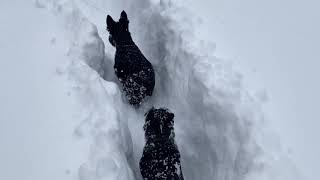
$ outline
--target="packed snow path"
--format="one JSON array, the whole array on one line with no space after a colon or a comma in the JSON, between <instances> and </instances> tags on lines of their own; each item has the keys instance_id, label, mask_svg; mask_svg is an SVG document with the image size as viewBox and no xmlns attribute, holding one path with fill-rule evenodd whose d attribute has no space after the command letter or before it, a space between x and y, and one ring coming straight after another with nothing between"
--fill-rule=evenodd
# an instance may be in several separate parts
<instances>
[{"instance_id":1,"label":"packed snow path","mask_svg":"<svg viewBox=\"0 0 320 180\"><path fill-rule=\"evenodd\" d=\"M73 132L82 144L81 149L71 150L83 152L85 159L76 169L67 170L67 174L72 174L73 179L88 180L134 180L141 180L138 165L144 144L144 134L143 130L144 114L151 106L166 107L175 113L175 126L176 140L182 156L182 169L186 180L204 180L215 179L220 180L263 179L298 179L281 156L266 153L262 130L259 125L263 117L260 111L258 102L246 92L241 83L241 76L233 71L231 67L223 61L213 56L203 45L192 38L192 17L173 5L164 1L133 0L129 1L91 0L35 0L34 5L41 11L48 11L54 15L53 19L57 20L56 26L62 27L63 34L56 34L51 40L52 44L57 46L64 45L58 51L66 62L60 62L56 70L57 75L67 78L66 93L77 102L69 106L75 106L78 110L71 120L77 124ZM114 75L113 66L114 49L107 41L107 33L105 29L105 20L107 13L117 17L123 9L127 10L130 22L129 27L134 40L153 65L156 72L156 84L154 95L138 110L131 107L123 99Z\"/></svg>"}]
</instances>

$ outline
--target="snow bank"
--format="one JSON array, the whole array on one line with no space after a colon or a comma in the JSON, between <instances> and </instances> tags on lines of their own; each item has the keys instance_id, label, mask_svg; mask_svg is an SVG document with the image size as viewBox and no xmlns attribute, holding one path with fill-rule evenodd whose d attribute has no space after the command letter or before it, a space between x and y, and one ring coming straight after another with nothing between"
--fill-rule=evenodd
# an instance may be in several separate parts
<instances>
[{"instance_id":1,"label":"snow bank","mask_svg":"<svg viewBox=\"0 0 320 180\"><path fill-rule=\"evenodd\" d=\"M217 58L192 36L192 18L182 10L169 3L143 0L127 1L94 0L63 1L37 0L36 5L47 9L54 13L61 21L70 43L68 52L69 62L65 71L73 85L72 91L80 106L79 119L79 124L75 129L75 133L79 138L86 139L90 148L86 162L80 165L78 173L79 180L117 179L121 180L130 179L141 179L138 164L144 144L144 140L142 127L144 122L143 114L151 105L168 107L175 115L176 138L182 157L182 167L185 179L197 179L201 180L214 179L234 180L249 179L293 179L299 176L293 173L288 173L296 170L287 167L287 161L282 157L275 159L273 154L269 155L265 150L263 129L260 125L263 119L259 103L247 93L241 82L241 75L235 73L230 65ZM129 28L135 41L145 55L152 63L156 72L156 85L154 95L140 110L133 109L123 100L117 84L113 80L112 58L114 51L106 40L106 36L100 38L99 34L105 34L105 18L108 13L115 17L119 16L122 9L127 10L130 22Z\"/></svg>"}]
</instances>

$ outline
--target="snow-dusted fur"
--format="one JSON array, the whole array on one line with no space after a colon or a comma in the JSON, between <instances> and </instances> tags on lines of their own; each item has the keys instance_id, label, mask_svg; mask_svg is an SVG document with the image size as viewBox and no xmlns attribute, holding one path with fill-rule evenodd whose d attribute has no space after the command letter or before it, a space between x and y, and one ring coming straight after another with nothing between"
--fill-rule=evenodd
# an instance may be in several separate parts
<instances>
[{"instance_id":1,"label":"snow-dusted fur","mask_svg":"<svg viewBox=\"0 0 320 180\"><path fill-rule=\"evenodd\" d=\"M127 97L130 104L135 105L139 105L143 100L146 96L151 96L155 85L155 77L153 68L151 64L144 56L139 49L132 40L128 27L129 22L125 11L122 11L121 16L119 22L115 22L109 14L106 21L107 25L107 29L110 35L109 37L109 41L112 45L116 47L115 62L114 66L115 72L119 80L123 84L123 89Z\"/></svg>"},{"instance_id":2,"label":"snow-dusted fur","mask_svg":"<svg viewBox=\"0 0 320 180\"><path fill-rule=\"evenodd\" d=\"M144 148L142 157L140 161L140 169L142 177L146 180L161 180L165 179L176 180L183 180L182 169L181 171L180 153L176 144L174 140L174 114L163 108L157 109L152 108L146 115L145 125L144 125L146 144Z\"/></svg>"}]
</instances>

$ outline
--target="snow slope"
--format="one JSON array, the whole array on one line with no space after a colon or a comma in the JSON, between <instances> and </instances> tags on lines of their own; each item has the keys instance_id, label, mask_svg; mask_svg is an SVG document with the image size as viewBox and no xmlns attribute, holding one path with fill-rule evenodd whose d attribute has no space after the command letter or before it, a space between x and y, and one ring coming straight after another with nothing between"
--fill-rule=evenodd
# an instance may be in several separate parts
<instances>
[{"instance_id":1,"label":"snow slope","mask_svg":"<svg viewBox=\"0 0 320 180\"><path fill-rule=\"evenodd\" d=\"M15 19L10 20L6 26L1 25L6 43L2 41L0 45L4 48L3 57L11 60L1 61L1 76L2 80L1 107L1 143L0 157L5 159L0 165L1 169L7 169L0 174L0 179L43 179L120 180L141 179L138 165L144 143L143 129L144 113L152 106L165 106L175 113L175 124L176 138L182 157L182 163L185 179L222 179L226 180L255 179L285 179L292 180L301 178L298 172L287 157L282 154L264 127L264 117L261 112L259 100L248 94L241 82L241 75L235 72L231 65L214 56L211 50L205 42L198 42L192 34L195 21L190 14L169 1L127 0L112 1L108 0L37 0L32 3L12 1L3 2L2 10L13 9L27 16L16 15L15 11L4 12ZM128 12L130 23L130 30L135 41L154 66L157 78L154 96L138 110L131 107L123 99L112 70L114 49L106 41L105 18L108 13L117 18L123 8ZM19 27L23 27L22 35Z\"/></svg>"}]
</instances>

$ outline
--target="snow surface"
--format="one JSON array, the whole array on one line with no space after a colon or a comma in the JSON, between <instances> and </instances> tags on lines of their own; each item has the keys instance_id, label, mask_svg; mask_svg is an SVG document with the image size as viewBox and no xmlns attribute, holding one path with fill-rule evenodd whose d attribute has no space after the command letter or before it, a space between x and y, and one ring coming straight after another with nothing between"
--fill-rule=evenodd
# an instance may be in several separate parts
<instances>
[{"instance_id":1,"label":"snow surface","mask_svg":"<svg viewBox=\"0 0 320 180\"><path fill-rule=\"evenodd\" d=\"M205 42L197 42L192 33L196 22L189 14L169 1L127 0L112 1L107 0L37 0L32 3L12 1L2 2L1 9L15 19L0 25L4 39L0 43L5 57L12 57L6 60L1 60L1 102L0 115L1 121L17 121L8 123L14 127L0 127L1 139L1 167L0 179L16 179L35 180L39 179L120 180L142 179L138 166L144 144L144 134L143 130L144 114L151 106L166 107L175 113L175 125L176 139L182 158L182 170L186 180L196 179L200 180L217 179L226 180L257 179L292 180L301 178L295 167L279 148L265 128L266 123L260 108L260 101L249 94L243 86L241 75L234 71L231 65L213 55L212 51ZM117 18L123 9L127 11L130 22L129 27L134 40L145 55L152 63L156 72L156 85L154 95L139 109L134 109L123 99L112 69L114 50L107 41L105 27L105 18L108 13ZM9 9L15 9L25 16L18 16ZM15 38L11 33L18 34ZM12 133L11 137L4 136Z\"/></svg>"}]
</instances>

